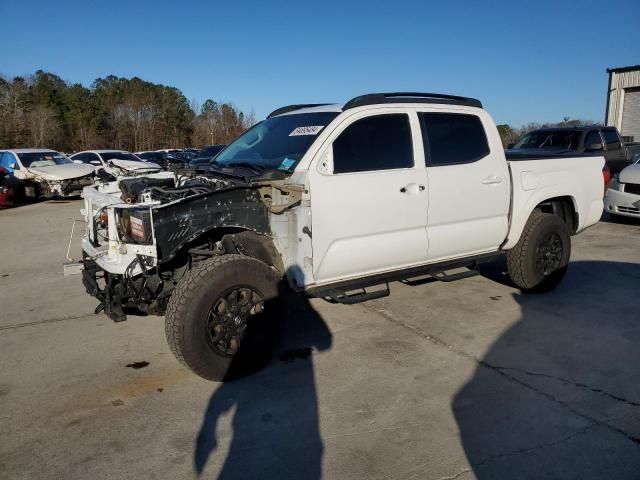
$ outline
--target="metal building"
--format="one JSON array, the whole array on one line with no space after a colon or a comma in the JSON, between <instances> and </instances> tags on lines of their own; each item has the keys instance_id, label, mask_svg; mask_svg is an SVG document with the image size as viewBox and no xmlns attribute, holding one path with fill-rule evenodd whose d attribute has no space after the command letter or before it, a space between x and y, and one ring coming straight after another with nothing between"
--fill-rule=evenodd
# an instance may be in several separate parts
<instances>
[{"instance_id":1,"label":"metal building","mask_svg":"<svg viewBox=\"0 0 640 480\"><path fill-rule=\"evenodd\" d=\"M640 142L640 65L606 69L609 75L608 90L608 95L605 118L606 125L611 126L615 126L620 132L625 142Z\"/></svg>"}]
</instances>

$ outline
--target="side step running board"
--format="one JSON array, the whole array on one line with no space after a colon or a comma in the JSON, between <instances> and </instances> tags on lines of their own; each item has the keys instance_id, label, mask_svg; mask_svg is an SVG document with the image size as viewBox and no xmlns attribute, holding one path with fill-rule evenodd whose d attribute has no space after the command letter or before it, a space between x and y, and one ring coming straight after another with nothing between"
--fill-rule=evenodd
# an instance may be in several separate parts
<instances>
[{"instance_id":1,"label":"side step running board","mask_svg":"<svg viewBox=\"0 0 640 480\"><path fill-rule=\"evenodd\" d=\"M446 282L450 282L472 277L479 275L481 273L475 269L464 271L457 273L449 274L444 271L442 271L432 274L432 277L439 281Z\"/></svg>"},{"instance_id":2,"label":"side step running board","mask_svg":"<svg viewBox=\"0 0 640 480\"><path fill-rule=\"evenodd\" d=\"M350 294L346 292L333 291L329 292L327 296L334 302L342 304L354 304L385 297L390 295L390 291L388 283L385 283L385 287L384 289L368 292L363 288L362 292Z\"/></svg>"}]
</instances>

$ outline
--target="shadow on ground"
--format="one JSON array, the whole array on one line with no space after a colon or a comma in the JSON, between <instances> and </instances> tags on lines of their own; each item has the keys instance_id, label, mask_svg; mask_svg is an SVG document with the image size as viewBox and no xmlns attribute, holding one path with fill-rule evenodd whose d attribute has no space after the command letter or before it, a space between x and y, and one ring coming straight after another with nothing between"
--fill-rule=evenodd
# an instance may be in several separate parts
<instances>
[{"instance_id":1,"label":"shadow on ground","mask_svg":"<svg viewBox=\"0 0 640 480\"><path fill-rule=\"evenodd\" d=\"M501 336L480 360L473 376L454 398L452 405L466 455L478 479L610 478L615 479L640 479L640 264L599 261L572 262L568 273L561 285L552 293L537 295L514 294L522 310L521 320ZM483 267L483 275L508 285L504 264L499 262Z\"/></svg>"},{"instance_id":2,"label":"shadow on ground","mask_svg":"<svg viewBox=\"0 0 640 480\"><path fill-rule=\"evenodd\" d=\"M318 403L313 363L313 352L331 349L332 339L331 334L324 321L305 298L290 295L287 299L288 319L280 352L268 368L256 374L222 384L214 392L209 402L196 442L194 457L194 467L197 474L201 474L208 463L214 460L223 464L218 479L251 479L255 478L274 479L320 479L323 451L323 445L319 430ZM233 432L226 457L216 457L218 448L217 426L221 417L228 412L233 412Z\"/></svg>"}]
</instances>

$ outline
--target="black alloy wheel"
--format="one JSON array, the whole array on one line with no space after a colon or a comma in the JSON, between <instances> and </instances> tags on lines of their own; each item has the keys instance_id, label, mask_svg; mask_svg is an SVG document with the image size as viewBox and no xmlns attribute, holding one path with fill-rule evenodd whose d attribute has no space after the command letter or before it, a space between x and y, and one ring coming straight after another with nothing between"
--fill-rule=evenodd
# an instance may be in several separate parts
<instances>
[{"instance_id":1,"label":"black alloy wheel","mask_svg":"<svg viewBox=\"0 0 640 480\"><path fill-rule=\"evenodd\" d=\"M226 291L214 301L208 314L205 329L206 336L209 346L224 356L233 356L238 352L251 316L262 312L264 305L264 298L260 293L249 287L235 287Z\"/></svg>"},{"instance_id":2,"label":"black alloy wheel","mask_svg":"<svg viewBox=\"0 0 640 480\"><path fill-rule=\"evenodd\" d=\"M549 232L543 238L538 245L536 251L536 267L539 273L546 276L557 270L561 263L563 255L562 241L559 235L555 232Z\"/></svg>"}]
</instances>

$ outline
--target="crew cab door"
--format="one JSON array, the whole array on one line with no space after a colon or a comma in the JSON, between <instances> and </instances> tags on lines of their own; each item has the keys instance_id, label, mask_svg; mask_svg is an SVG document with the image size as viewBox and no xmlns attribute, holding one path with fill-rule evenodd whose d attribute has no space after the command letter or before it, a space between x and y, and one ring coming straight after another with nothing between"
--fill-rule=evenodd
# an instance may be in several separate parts
<instances>
[{"instance_id":1,"label":"crew cab door","mask_svg":"<svg viewBox=\"0 0 640 480\"><path fill-rule=\"evenodd\" d=\"M427 226L429 241L429 261L436 261L496 251L507 236L510 193L510 176L501 141L491 118L483 111L453 113L433 110L418 113L421 125L429 180L428 188L429 218Z\"/></svg>"},{"instance_id":2,"label":"crew cab door","mask_svg":"<svg viewBox=\"0 0 640 480\"><path fill-rule=\"evenodd\" d=\"M323 283L401 268L426 262L428 245L426 232L427 210L426 173L417 117L414 113L385 107L372 116L371 111L357 113L346 119L332 132L317 156L319 160L311 166L309 174L312 220L313 271L316 283Z\"/></svg>"}]
</instances>

